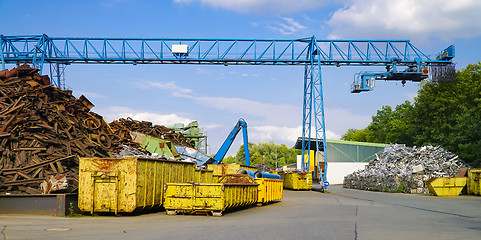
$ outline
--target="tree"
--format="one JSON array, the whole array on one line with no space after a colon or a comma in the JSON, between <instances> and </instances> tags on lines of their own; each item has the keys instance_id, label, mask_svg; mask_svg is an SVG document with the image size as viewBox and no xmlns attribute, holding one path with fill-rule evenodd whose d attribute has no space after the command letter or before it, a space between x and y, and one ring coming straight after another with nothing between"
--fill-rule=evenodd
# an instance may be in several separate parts
<instances>
[{"instance_id":1,"label":"tree","mask_svg":"<svg viewBox=\"0 0 481 240\"><path fill-rule=\"evenodd\" d=\"M481 61L477 64L469 64L466 68L461 70L456 73L456 82L450 83L425 83L419 91L418 96L415 100L415 105L413 111L413 119L416 124L413 127L416 133L415 140L415 144L420 145L430 144L443 146L446 149L459 155L462 159L475 166L480 166L481 160Z\"/></svg>"},{"instance_id":2,"label":"tree","mask_svg":"<svg viewBox=\"0 0 481 240\"><path fill-rule=\"evenodd\" d=\"M350 141L369 142L372 142L372 135L371 131L367 128L363 129L349 129L347 133L341 136L342 141L343 140Z\"/></svg>"},{"instance_id":3,"label":"tree","mask_svg":"<svg viewBox=\"0 0 481 240\"><path fill-rule=\"evenodd\" d=\"M349 129L347 133L342 136L343 141L344 140L366 142L389 143L403 143L409 145L411 145L414 141L411 135L410 126L411 122L411 117L410 113L413 107L409 101L405 101L404 103L397 106L394 110L389 106L383 106L381 110L378 110L376 115L372 117L372 122L364 129L359 130L357 129Z\"/></svg>"},{"instance_id":4,"label":"tree","mask_svg":"<svg viewBox=\"0 0 481 240\"><path fill-rule=\"evenodd\" d=\"M249 143L249 148L251 164L252 165L258 164L263 162L267 164L272 168L276 167L276 159L277 161L277 167L281 166L294 163L297 161L297 153L296 149L292 148L288 148L285 144L277 145L272 142L267 143L263 142L259 142L258 144ZM239 149L236 154L236 162L241 164L245 164L244 146L242 145Z\"/></svg>"}]
</instances>

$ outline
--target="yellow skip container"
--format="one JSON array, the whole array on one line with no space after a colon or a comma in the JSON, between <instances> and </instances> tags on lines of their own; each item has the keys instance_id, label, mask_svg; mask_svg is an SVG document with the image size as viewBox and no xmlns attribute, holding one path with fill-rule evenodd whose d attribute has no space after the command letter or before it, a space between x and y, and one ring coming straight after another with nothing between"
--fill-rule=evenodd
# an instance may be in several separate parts
<instances>
[{"instance_id":1,"label":"yellow skip container","mask_svg":"<svg viewBox=\"0 0 481 240\"><path fill-rule=\"evenodd\" d=\"M468 187L467 191L468 195L481 195L481 169L471 169L469 170L468 171Z\"/></svg>"},{"instance_id":2,"label":"yellow skip container","mask_svg":"<svg viewBox=\"0 0 481 240\"><path fill-rule=\"evenodd\" d=\"M168 182L188 182L193 181L194 175L195 163L132 157L130 158L79 158L79 209L83 211L92 213L96 212L127 213L131 213L135 211L139 211L155 209L161 207L164 194L164 184Z\"/></svg>"},{"instance_id":3,"label":"yellow skip container","mask_svg":"<svg viewBox=\"0 0 481 240\"><path fill-rule=\"evenodd\" d=\"M213 176L213 170L199 169L195 169L194 176L194 180L192 181L199 183L215 183L219 182L217 181L218 179L217 178L215 182Z\"/></svg>"},{"instance_id":4,"label":"yellow skip container","mask_svg":"<svg viewBox=\"0 0 481 240\"><path fill-rule=\"evenodd\" d=\"M431 194L437 196L457 196L461 193L462 189L466 186L467 182L467 178L465 177L435 177L426 181L426 184Z\"/></svg>"},{"instance_id":5,"label":"yellow skip container","mask_svg":"<svg viewBox=\"0 0 481 240\"><path fill-rule=\"evenodd\" d=\"M169 183L165 184L165 195L164 206L167 211L167 214L172 215L178 213L212 213L213 216L221 216L224 211L230 209L252 205L256 204L258 198L257 185L253 179L248 176L234 176L226 175L220 179L221 183Z\"/></svg>"},{"instance_id":6,"label":"yellow skip container","mask_svg":"<svg viewBox=\"0 0 481 240\"><path fill-rule=\"evenodd\" d=\"M281 175L283 180L284 180L284 187L288 189L297 190L311 190L312 188L312 172L281 172L280 175Z\"/></svg>"},{"instance_id":7,"label":"yellow skip container","mask_svg":"<svg viewBox=\"0 0 481 240\"><path fill-rule=\"evenodd\" d=\"M259 178L255 178L255 181L259 184L258 189L258 196L257 205L260 206L260 205L269 203L275 201L282 200L283 196L283 180L281 179Z\"/></svg>"}]
</instances>

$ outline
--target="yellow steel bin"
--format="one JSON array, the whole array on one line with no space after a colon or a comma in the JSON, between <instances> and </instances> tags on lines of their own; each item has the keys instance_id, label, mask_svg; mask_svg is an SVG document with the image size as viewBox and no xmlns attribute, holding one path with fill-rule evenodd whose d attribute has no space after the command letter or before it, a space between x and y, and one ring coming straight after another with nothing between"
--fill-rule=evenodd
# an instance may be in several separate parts
<instances>
[{"instance_id":1,"label":"yellow steel bin","mask_svg":"<svg viewBox=\"0 0 481 240\"><path fill-rule=\"evenodd\" d=\"M239 169L244 169L253 171L257 171L257 168L250 166L243 165L237 164L208 164L207 167L209 170L213 170L214 171L213 174L215 175L219 175L223 176L229 174L236 174Z\"/></svg>"},{"instance_id":2,"label":"yellow steel bin","mask_svg":"<svg viewBox=\"0 0 481 240\"><path fill-rule=\"evenodd\" d=\"M260 205L275 201L282 200L283 196L283 180L281 179L259 178L255 178L255 181L259 184L258 189L258 196L257 205Z\"/></svg>"},{"instance_id":3,"label":"yellow steel bin","mask_svg":"<svg viewBox=\"0 0 481 240\"><path fill-rule=\"evenodd\" d=\"M165 184L165 194L164 207L169 215L179 213L212 213L213 216L222 216L223 212L229 209L237 208L256 204L258 198L257 195L257 188L258 184L251 180L251 182L235 183L169 183Z\"/></svg>"},{"instance_id":4,"label":"yellow steel bin","mask_svg":"<svg viewBox=\"0 0 481 240\"><path fill-rule=\"evenodd\" d=\"M468 195L481 195L481 169L471 169L469 170L468 171L468 181L467 185L468 185L467 191Z\"/></svg>"},{"instance_id":5,"label":"yellow steel bin","mask_svg":"<svg viewBox=\"0 0 481 240\"><path fill-rule=\"evenodd\" d=\"M284 188L295 190L311 190L312 188L312 172L281 172L280 174L282 178L284 181Z\"/></svg>"},{"instance_id":6,"label":"yellow steel bin","mask_svg":"<svg viewBox=\"0 0 481 240\"><path fill-rule=\"evenodd\" d=\"M195 163L132 157L130 158L79 158L79 209L85 212L98 212L131 213L135 211L149 210L161 207L163 198L164 191L163 184L169 182L189 182L193 180L194 176Z\"/></svg>"},{"instance_id":7,"label":"yellow steel bin","mask_svg":"<svg viewBox=\"0 0 481 240\"><path fill-rule=\"evenodd\" d=\"M213 183L218 183L220 178L223 176L221 175L213 175Z\"/></svg>"},{"instance_id":8,"label":"yellow steel bin","mask_svg":"<svg viewBox=\"0 0 481 240\"><path fill-rule=\"evenodd\" d=\"M426 184L431 194L437 196L457 196L461 193L462 189L466 186L467 182L467 178L465 177L437 177L439 178L434 177L426 181Z\"/></svg>"},{"instance_id":9,"label":"yellow steel bin","mask_svg":"<svg viewBox=\"0 0 481 240\"><path fill-rule=\"evenodd\" d=\"M214 182L213 177L213 170L199 169L195 169L194 176L194 180L192 181L199 183L216 183L217 181Z\"/></svg>"}]
</instances>

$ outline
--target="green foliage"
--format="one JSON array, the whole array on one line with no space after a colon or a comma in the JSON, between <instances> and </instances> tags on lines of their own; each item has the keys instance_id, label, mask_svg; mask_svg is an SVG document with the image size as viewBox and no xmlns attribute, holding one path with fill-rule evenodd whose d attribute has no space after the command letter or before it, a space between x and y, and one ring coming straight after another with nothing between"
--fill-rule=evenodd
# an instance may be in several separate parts
<instances>
[{"instance_id":1,"label":"green foliage","mask_svg":"<svg viewBox=\"0 0 481 240\"><path fill-rule=\"evenodd\" d=\"M404 193L404 185L403 181L400 181L400 182L397 189L395 190L399 193Z\"/></svg>"},{"instance_id":2,"label":"green foliage","mask_svg":"<svg viewBox=\"0 0 481 240\"><path fill-rule=\"evenodd\" d=\"M388 188L384 183L383 181L381 184L382 191L385 192L389 192L389 189Z\"/></svg>"},{"instance_id":3,"label":"green foliage","mask_svg":"<svg viewBox=\"0 0 481 240\"><path fill-rule=\"evenodd\" d=\"M352 141L367 142L374 142L371 140L371 136L372 134L370 130L371 129L365 128L367 129L349 129L347 133L341 136L341 139L344 140Z\"/></svg>"},{"instance_id":4,"label":"green foliage","mask_svg":"<svg viewBox=\"0 0 481 240\"><path fill-rule=\"evenodd\" d=\"M277 145L272 142L267 143L265 142L260 142L257 144L249 143L249 149L251 165L259 164L263 162L269 165L269 167L274 168L276 167L276 158L277 160L277 167L289 164L296 163L297 150L293 148L288 148L285 144ZM245 162L244 146L242 145L237 152L235 158L235 162L240 164L244 164Z\"/></svg>"},{"instance_id":5,"label":"green foliage","mask_svg":"<svg viewBox=\"0 0 481 240\"><path fill-rule=\"evenodd\" d=\"M236 158L232 156L229 156L225 158L222 160L222 163L228 164L233 163L238 163Z\"/></svg>"},{"instance_id":6,"label":"green foliage","mask_svg":"<svg viewBox=\"0 0 481 240\"><path fill-rule=\"evenodd\" d=\"M438 145L458 155L464 160L473 166L481 166L481 61L477 64L471 64L456 73L456 82L446 83L423 82L412 105L408 100L393 109L389 106L383 106L372 119L371 123L364 130L350 129L342 136L343 140L388 143L401 143L410 146L416 145L420 146L429 144Z\"/></svg>"}]
</instances>

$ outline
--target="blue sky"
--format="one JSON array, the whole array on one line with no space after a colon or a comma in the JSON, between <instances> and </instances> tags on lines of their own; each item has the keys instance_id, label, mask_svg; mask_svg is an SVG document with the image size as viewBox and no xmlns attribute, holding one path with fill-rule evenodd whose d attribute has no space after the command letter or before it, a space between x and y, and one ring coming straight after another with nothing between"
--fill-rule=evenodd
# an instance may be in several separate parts
<instances>
[{"instance_id":1,"label":"blue sky","mask_svg":"<svg viewBox=\"0 0 481 240\"><path fill-rule=\"evenodd\" d=\"M0 0L0 8L3 19L0 23L0 35L17 35L44 34L54 37L130 37L153 38L248 38L291 39L314 36L320 39L408 39L425 53L434 55L453 43L456 47L456 60L458 69L480 61L481 49L481 1L475 0L392 0L330 0L171 0L159 1L117 0L51 1ZM123 117L145 120L164 125L195 120L207 131L210 153L215 153L239 118L244 118L248 124L249 140L255 143L262 141L293 146L297 136L301 136L303 67L291 66L227 66L175 65L139 65L134 66L128 65L69 65L65 72L67 86L73 90L75 96L86 95L96 106L93 110L111 121ZM327 138L337 139L350 128L363 128L369 124L372 115L384 105L394 106L415 97L418 85L409 81L404 88L399 82L378 82L374 91L360 94L350 94L349 89L355 73L362 71L383 71L380 67L323 67L322 72L326 121ZM235 153L242 141L237 139L229 154Z\"/></svg>"}]
</instances>

